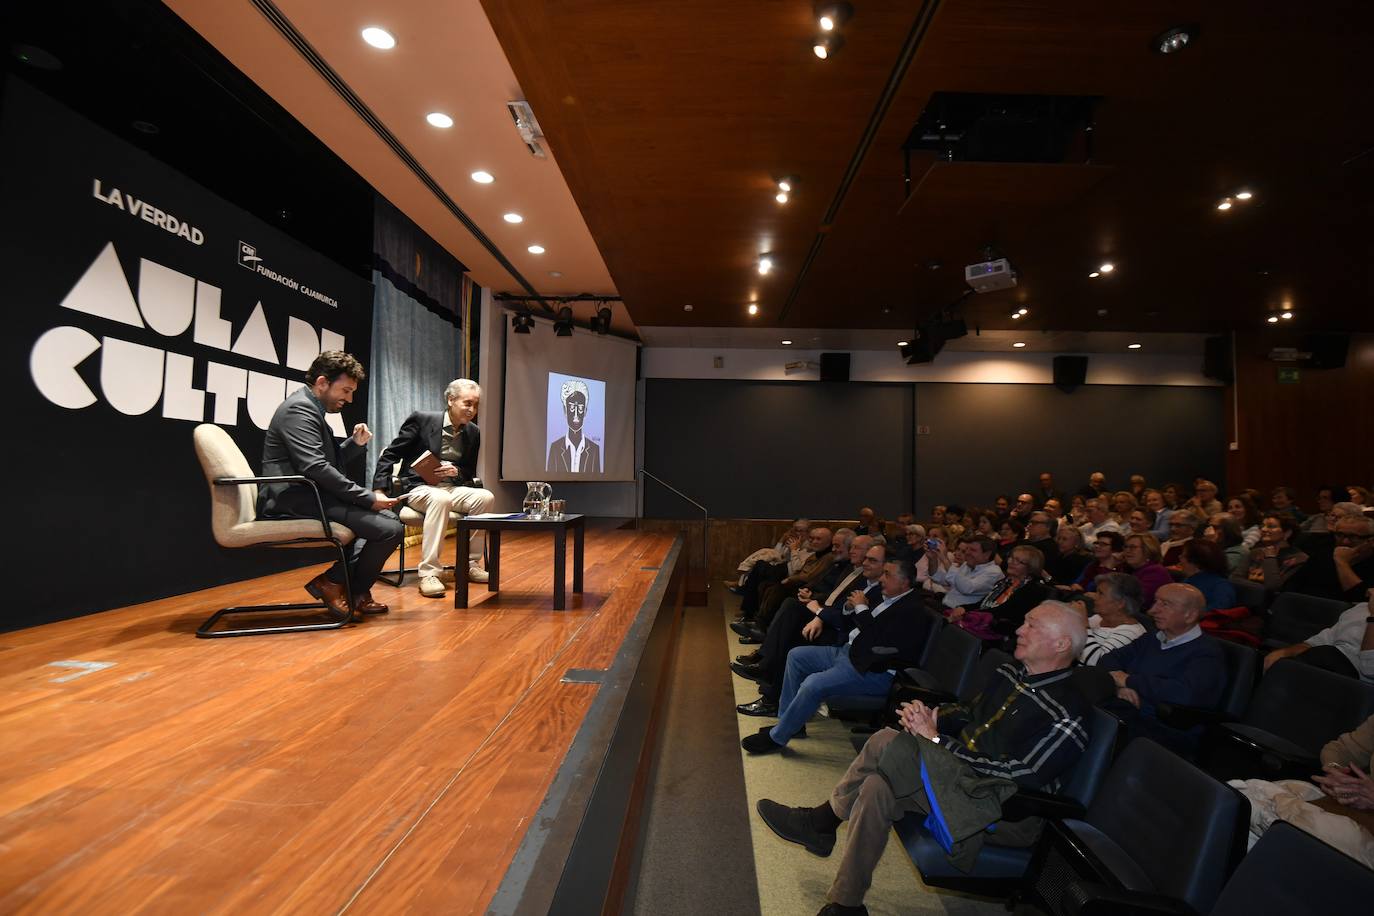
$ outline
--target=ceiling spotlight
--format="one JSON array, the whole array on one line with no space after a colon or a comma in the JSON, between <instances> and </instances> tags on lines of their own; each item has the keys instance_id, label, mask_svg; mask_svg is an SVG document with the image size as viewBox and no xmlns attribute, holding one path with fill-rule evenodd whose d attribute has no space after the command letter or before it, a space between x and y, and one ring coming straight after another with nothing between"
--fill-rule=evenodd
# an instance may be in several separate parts
<instances>
[{"instance_id":1,"label":"ceiling spotlight","mask_svg":"<svg viewBox=\"0 0 1374 916\"><path fill-rule=\"evenodd\" d=\"M1100 273L1105 274L1113 272L1115 268L1114 262L1105 262L1100 265L1098 269Z\"/></svg>"},{"instance_id":2,"label":"ceiling spotlight","mask_svg":"<svg viewBox=\"0 0 1374 916\"><path fill-rule=\"evenodd\" d=\"M1028 308L1023 307L1018 310L1017 314L1023 316L1028 314Z\"/></svg>"},{"instance_id":3,"label":"ceiling spotlight","mask_svg":"<svg viewBox=\"0 0 1374 916\"><path fill-rule=\"evenodd\" d=\"M488 172L480 170L471 173L471 179L478 183L485 184L489 184L494 181L494 177Z\"/></svg>"},{"instance_id":4,"label":"ceiling spotlight","mask_svg":"<svg viewBox=\"0 0 1374 916\"><path fill-rule=\"evenodd\" d=\"M1233 195L1237 200L1244 201L1250 201L1253 197L1253 192L1249 190L1242 190Z\"/></svg>"},{"instance_id":5,"label":"ceiling spotlight","mask_svg":"<svg viewBox=\"0 0 1374 916\"><path fill-rule=\"evenodd\" d=\"M603 336L609 332L612 318L612 310L607 306L602 305L590 320L591 329L596 333Z\"/></svg>"},{"instance_id":6,"label":"ceiling spotlight","mask_svg":"<svg viewBox=\"0 0 1374 916\"><path fill-rule=\"evenodd\" d=\"M1185 26L1170 29L1155 38L1153 42L1154 49L1161 54L1171 54L1179 51L1186 47L1195 36L1197 31L1196 26Z\"/></svg>"},{"instance_id":7,"label":"ceiling spotlight","mask_svg":"<svg viewBox=\"0 0 1374 916\"><path fill-rule=\"evenodd\" d=\"M683 305L683 309L685 312L689 312L693 311L694 306L689 303Z\"/></svg>"},{"instance_id":8,"label":"ceiling spotlight","mask_svg":"<svg viewBox=\"0 0 1374 916\"><path fill-rule=\"evenodd\" d=\"M532 315L527 311L514 314L512 317L512 328L515 334L529 334L534 323Z\"/></svg>"},{"instance_id":9,"label":"ceiling spotlight","mask_svg":"<svg viewBox=\"0 0 1374 916\"><path fill-rule=\"evenodd\" d=\"M549 276L555 278L562 278L563 274L561 271L553 270L548 272Z\"/></svg>"},{"instance_id":10,"label":"ceiling spotlight","mask_svg":"<svg viewBox=\"0 0 1374 916\"><path fill-rule=\"evenodd\" d=\"M780 179L777 183L779 190L783 192L790 192L792 189L791 181L787 179Z\"/></svg>"},{"instance_id":11,"label":"ceiling spotlight","mask_svg":"<svg viewBox=\"0 0 1374 916\"><path fill-rule=\"evenodd\" d=\"M1232 208L1233 204L1231 198L1225 198L1217 204L1216 209L1220 211L1226 211Z\"/></svg>"},{"instance_id":12,"label":"ceiling spotlight","mask_svg":"<svg viewBox=\"0 0 1374 916\"><path fill-rule=\"evenodd\" d=\"M909 341L905 340L897 341L897 346L900 348L905 348L910 346Z\"/></svg>"},{"instance_id":13,"label":"ceiling spotlight","mask_svg":"<svg viewBox=\"0 0 1374 916\"><path fill-rule=\"evenodd\" d=\"M556 336L563 337L572 336L573 330L573 316L571 306L565 305L560 307L557 313L557 317L553 324L554 331Z\"/></svg>"},{"instance_id":14,"label":"ceiling spotlight","mask_svg":"<svg viewBox=\"0 0 1374 916\"><path fill-rule=\"evenodd\" d=\"M361 33L363 40L371 46L378 49L387 50L394 48L396 41L390 33L380 27L369 27L363 29Z\"/></svg>"},{"instance_id":15,"label":"ceiling spotlight","mask_svg":"<svg viewBox=\"0 0 1374 916\"><path fill-rule=\"evenodd\" d=\"M504 214L503 218L507 223L516 224L523 222L523 217L517 213L512 212Z\"/></svg>"},{"instance_id":16,"label":"ceiling spotlight","mask_svg":"<svg viewBox=\"0 0 1374 916\"><path fill-rule=\"evenodd\" d=\"M1281 313L1280 317L1285 320L1291 319L1293 317L1293 313L1290 311L1285 311Z\"/></svg>"},{"instance_id":17,"label":"ceiling spotlight","mask_svg":"<svg viewBox=\"0 0 1374 916\"><path fill-rule=\"evenodd\" d=\"M759 309L758 304L752 303L748 305L747 311L750 316L754 316L758 314Z\"/></svg>"},{"instance_id":18,"label":"ceiling spotlight","mask_svg":"<svg viewBox=\"0 0 1374 916\"><path fill-rule=\"evenodd\" d=\"M545 248L541 245L536 244L528 246L527 251L532 254L539 255L545 253Z\"/></svg>"},{"instance_id":19,"label":"ceiling spotlight","mask_svg":"<svg viewBox=\"0 0 1374 916\"><path fill-rule=\"evenodd\" d=\"M843 35L835 33L819 35L813 44L813 52L818 59L827 60L840 50L844 43Z\"/></svg>"},{"instance_id":20,"label":"ceiling spotlight","mask_svg":"<svg viewBox=\"0 0 1374 916\"><path fill-rule=\"evenodd\" d=\"M1102 275L1097 271L1092 271L1087 275L1091 278L1098 278Z\"/></svg>"},{"instance_id":21,"label":"ceiling spotlight","mask_svg":"<svg viewBox=\"0 0 1374 916\"><path fill-rule=\"evenodd\" d=\"M793 340L788 339L781 340L781 345L785 346L789 346L793 344Z\"/></svg>"},{"instance_id":22,"label":"ceiling spotlight","mask_svg":"<svg viewBox=\"0 0 1374 916\"><path fill-rule=\"evenodd\" d=\"M1011 320L1017 320L1022 317L1022 313L1020 311L1011 313Z\"/></svg>"},{"instance_id":23,"label":"ceiling spotlight","mask_svg":"<svg viewBox=\"0 0 1374 916\"><path fill-rule=\"evenodd\" d=\"M1130 343L1126 348L1133 350L1137 350L1142 348L1142 343Z\"/></svg>"},{"instance_id":24,"label":"ceiling spotlight","mask_svg":"<svg viewBox=\"0 0 1374 916\"><path fill-rule=\"evenodd\" d=\"M1266 319L1268 323L1278 323L1279 319L1278 316L1271 315Z\"/></svg>"},{"instance_id":25,"label":"ceiling spotlight","mask_svg":"<svg viewBox=\"0 0 1374 916\"><path fill-rule=\"evenodd\" d=\"M770 255L765 254L760 256L757 267L759 275L767 275L773 268L773 261Z\"/></svg>"},{"instance_id":26,"label":"ceiling spotlight","mask_svg":"<svg viewBox=\"0 0 1374 916\"><path fill-rule=\"evenodd\" d=\"M846 2L823 2L817 4L815 10L818 24L821 30L828 33L833 31L846 23L853 14L853 8L851 4Z\"/></svg>"},{"instance_id":27,"label":"ceiling spotlight","mask_svg":"<svg viewBox=\"0 0 1374 916\"><path fill-rule=\"evenodd\" d=\"M1015 348L1023 348L1027 346L1025 342L1018 341L1011 344Z\"/></svg>"},{"instance_id":28,"label":"ceiling spotlight","mask_svg":"<svg viewBox=\"0 0 1374 916\"><path fill-rule=\"evenodd\" d=\"M784 191L779 191L775 196L775 200L780 204L784 204L788 202L790 196Z\"/></svg>"},{"instance_id":29,"label":"ceiling spotlight","mask_svg":"<svg viewBox=\"0 0 1374 916\"><path fill-rule=\"evenodd\" d=\"M454 123L453 119L447 114L440 112L431 112L426 117L427 122L432 126L443 129L451 128Z\"/></svg>"}]
</instances>

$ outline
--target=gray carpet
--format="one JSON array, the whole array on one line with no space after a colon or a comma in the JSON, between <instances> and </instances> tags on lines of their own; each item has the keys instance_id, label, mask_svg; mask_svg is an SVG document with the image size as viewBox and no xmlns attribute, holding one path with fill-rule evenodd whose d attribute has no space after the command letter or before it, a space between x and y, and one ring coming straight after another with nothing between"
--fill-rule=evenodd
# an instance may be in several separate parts
<instances>
[{"instance_id":1,"label":"gray carpet","mask_svg":"<svg viewBox=\"0 0 1374 916\"><path fill-rule=\"evenodd\" d=\"M722 660L724 645L719 598L715 596L712 607L686 609L665 720L647 805L646 829L641 839L641 859L626 899L626 911L657 916L710 913L756 916L759 906L750 818L739 747L732 676Z\"/></svg>"}]
</instances>

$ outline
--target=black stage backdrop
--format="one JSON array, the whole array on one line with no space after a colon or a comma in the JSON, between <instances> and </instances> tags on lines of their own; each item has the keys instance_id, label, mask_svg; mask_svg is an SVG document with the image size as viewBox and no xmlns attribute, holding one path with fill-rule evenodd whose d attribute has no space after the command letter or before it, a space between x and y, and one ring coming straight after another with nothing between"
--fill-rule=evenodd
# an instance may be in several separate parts
<instances>
[{"instance_id":1,"label":"black stage backdrop","mask_svg":"<svg viewBox=\"0 0 1374 916\"><path fill-rule=\"evenodd\" d=\"M199 422L214 422L229 431L257 473L265 429L279 401L303 382L305 369L320 349L345 349L366 359L371 350L371 285L17 80L9 79L0 124L0 180L8 213L0 229L0 249L6 256L4 353L10 499L24 505L6 536L11 558L10 598L0 610L0 629L12 629L191 591L324 558L318 551L222 551L210 537L208 489L195 457L191 433ZM364 384L336 427L337 433L368 416Z\"/></svg>"}]
</instances>

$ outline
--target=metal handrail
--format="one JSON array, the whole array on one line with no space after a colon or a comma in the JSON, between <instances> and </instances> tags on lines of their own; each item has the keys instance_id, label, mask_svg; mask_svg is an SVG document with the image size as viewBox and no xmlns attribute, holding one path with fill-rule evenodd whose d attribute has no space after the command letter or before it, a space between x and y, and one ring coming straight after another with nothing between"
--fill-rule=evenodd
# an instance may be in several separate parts
<instances>
[{"instance_id":1,"label":"metal handrail","mask_svg":"<svg viewBox=\"0 0 1374 916\"><path fill-rule=\"evenodd\" d=\"M703 512L703 567L707 591L711 588L709 560L709 534L710 516L707 507L683 493L679 490L641 466L637 473L658 483L665 488L682 499L692 504ZM639 508L641 514L643 510L641 493L641 504Z\"/></svg>"}]
</instances>

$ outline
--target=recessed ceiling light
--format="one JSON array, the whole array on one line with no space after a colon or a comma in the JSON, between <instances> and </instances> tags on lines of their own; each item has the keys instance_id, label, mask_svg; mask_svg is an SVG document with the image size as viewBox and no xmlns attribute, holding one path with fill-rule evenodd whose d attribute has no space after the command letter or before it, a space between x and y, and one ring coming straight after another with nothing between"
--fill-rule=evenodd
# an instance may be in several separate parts
<instances>
[{"instance_id":1,"label":"recessed ceiling light","mask_svg":"<svg viewBox=\"0 0 1374 916\"><path fill-rule=\"evenodd\" d=\"M780 179L777 184L780 191L785 192L790 192L792 189L792 185L788 179Z\"/></svg>"},{"instance_id":2,"label":"recessed ceiling light","mask_svg":"<svg viewBox=\"0 0 1374 916\"><path fill-rule=\"evenodd\" d=\"M1153 43L1154 49L1159 53L1167 55L1178 52L1187 46L1196 34L1197 29L1193 26L1171 28L1156 37Z\"/></svg>"},{"instance_id":3,"label":"recessed ceiling light","mask_svg":"<svg viewBox=\"0 0 1374 916\"><path fill-rule=\"evenodd\" d=\"M752 304L751 302L747 309L749 315L753 316L758 314L759 308L757 304Z\"/></svg>"},{"instance_id":4,"label":"recessed ceiling light","mask_svg":"<svg viewBox=\"0 0 1374 916\"><path fill-rule=\"evenodd\" d=\"M773 269L773 262L770 255L762 255L759 259L757 267L759 275L766 275Z\"/></svg>"},{"instance_id":5,"label":"recessed ceiling light","mask_svg":"<svg viewBox=\"0 0 1374 916\"><path fill-rule=\"evenodd\" d=\"M550 277L557 278L561 278L563 275L562 271L553 270L548 272Z\"/></svg>"},{"instance_id":6,"label":"recessed ceiling light","mask_svg":"<svg viewBox=\"0 0 1374 916\"><path fill-rule=\"evenodd\" d=\"M1231 209L1233 205L1231 198L1225 198L1216 205L1216 209L1220 211L1225 211Z\"/></svg>"},{"instance_id":7,"label":"recessed ceiling light","mask_svg":"<svg viewBox=\"0 0 1374 916\"><path fill-rule=\"evenodd\" d=\"M1128 349L1135 350L1143 348L1141 343L1128 343Z\"/></svg>"},{"instance_id":8,"label":"recessed ceiling light","mask_svg":"<svg viewBox=\"0 0 1374 916\"><path fill-rule=\"evenodd\" d=\"M792 345L793 341L789 339L785 339L780 342L784 346L788 346Z\"/></svg>"},{"instance_id":9,"label":"recessed ceiling light","mask_svg":"<svg viewBox=\"0 0 1374 916\"><path fill-rule=\"evenodd\" d=\"M1027 346L1025 342L1018 341L1011 344L1015 348L1023 348Z\"/></svg>"},{"instance_id":10,"label":"recessed ceiling light","mask_svg":"<svg viewBox=\"0 0 1374 916\"><path fill-rule=\"evenodd\" d=\"M1238 192L1234 195L1237 200L1246 201L1253 199L1253 192L1249 190L1243 190Z\"/></svg>"},{"instance_id":11,"label":"recessed ceiling light","mask_svg":"<svg viewBox=\"0 0 1374 916\"><path fill-rule=\"evenodd\" d=\"M779 191L775 196L775 200L780 204L784 204L788 202L789 196L786 191Z\"/></svg>"},{"instance_id":12,"label":"recessed ceiling light","mask_svg":"<svg viewBox=\"0 0 1374 916\"><path fill-rule=\"evenodd\" d=\"M693 311L694 306L689 303L688 304L684 304L683 309L684 311L689 312Z\"/></svg>"},{"instance_id":13,"label":"recessed ceiling light","mask_svg":"<svg viewBox=\"0 0 1374 916\"><path fill-rule=\"evenodd\" d=\"M1022 317L1022 312L1014 312L1010 314L1012 320L1017 320Z\"/></svg>"},{"instance_id":14,"label":"recessed ceiling light","mask_svg":"<svg viewBox=\"0 0 1374 916\"><path fill-rule=\"evenodd\" d=\"M1028 314L1028 308L1023 307L1019 309L1017 314L1023 316Z\"/></svg>"},{"instance_id":15,"label":"recessed ceiling light","mask_svg":"<svg viewBox=\"0 0 1374 916\"><path fill-rule=\"evenodd\" d=\"M897 346L904 347L909 345L909 341L905 340L901 340L897 342Z\"/></svg>"},{"instance_id":16,"label":"recessed ceiling light","mask_svg":"<svg viewBox=\"0 0 1374 916\"><path fill-rule=\"evenodd\" d=\"M393 36L387 31L378 27L367 27L362 30L361 35L364 41L374 48L388 50L394 48L396 42Z\"/></svg>"},{"instance_id":17,"label":"recessed ceiling light","mask_svg":"<svg viewBox=\"0 0 1374 916\"><path fill-rule=\"evenodd\" d=\"M1115 268L1114 262L1105 262L1100 265L1098 269L1100 273L1105 274L1113 272Z\"/></svg>"},{"instance_id":18,"label":"recessed ceiling light","mask_svg":"<svg viewBox=\"0 0 1374 916\"><path fill-rule=\"evenodd\" d=\"M532 254L539 255L545 253L545 248L541 245L536 244L528 246L527 251Z\"/></svg>"},{"instance_id":19,"label":"recessed ceiling light","mask_svg":"<svg viewBox=\"0 0 1374 916\"><path fill-rule=\"evenodd\" d=\"M1096 278L1100 277L1100 272L1096 271L1091 271L1088 276L1091 278Z\"/></svg>"},{"instance_id":20,"label":"recessed ceiling light","mask_svg":"<svg viewBox=\"0 0 1374 916\"><path fill-rule=\"evenodd\" d=\"M1290 311L1284 311L1280 317L1286 320L1293 318L1293 313Z\"/></svg>"},{"instance_id":21,"label":"recessed ceiling light","mask_svg":"<svg viewBox=\"0 0 1374 916\"><path fill-rule=\"evenodd\" d=\"M441 112L432 112L426 115L427 122L432 126L444 129L451 128L454 122L451 116Z\"/></svg>"},{"instance_id":22,"label":"recessed ceiling light","mask_svg":"<svg viewBox=\"0 0 1374 916\"><path fill-rule=\"evenodd\" d=\"M1279 320L1278 316L1272 315L1266 319L1268 323L1277 323Z\"/></svg>"},{"instance_id":23,"label":"recessed ceiling light","mask_svg":"<svg viewBox=\"0 0 1374 916\"><path fill-rule=\"evenodd\" d=\"M481 170L471 173L470 177L475 182L483 184L491 184L494 180L494 176L488 172Z\"/></svg>"},{"instance_id":24,"label":"recessed ceiling light","mask_svg":"<svg viewBox=\"0 0 1374 916\"><path fill-rule=\"evenodd\" d=\"M522 222L523 218L519 213L510 212L503 215L503 219L508 223L517 224Z\"/></svg>"},{"instance_id":25,"label":"recessed ceiling light","mask_svg":"<svg viewBox=\"0 0 1374 916\"><path fill-rule=\"evenodd\" d=\"M827 60L840 50L845 41L842 35L834 33L820 35L813 44L813 53L818 59Z\"/></svg>"}]
</instances>

